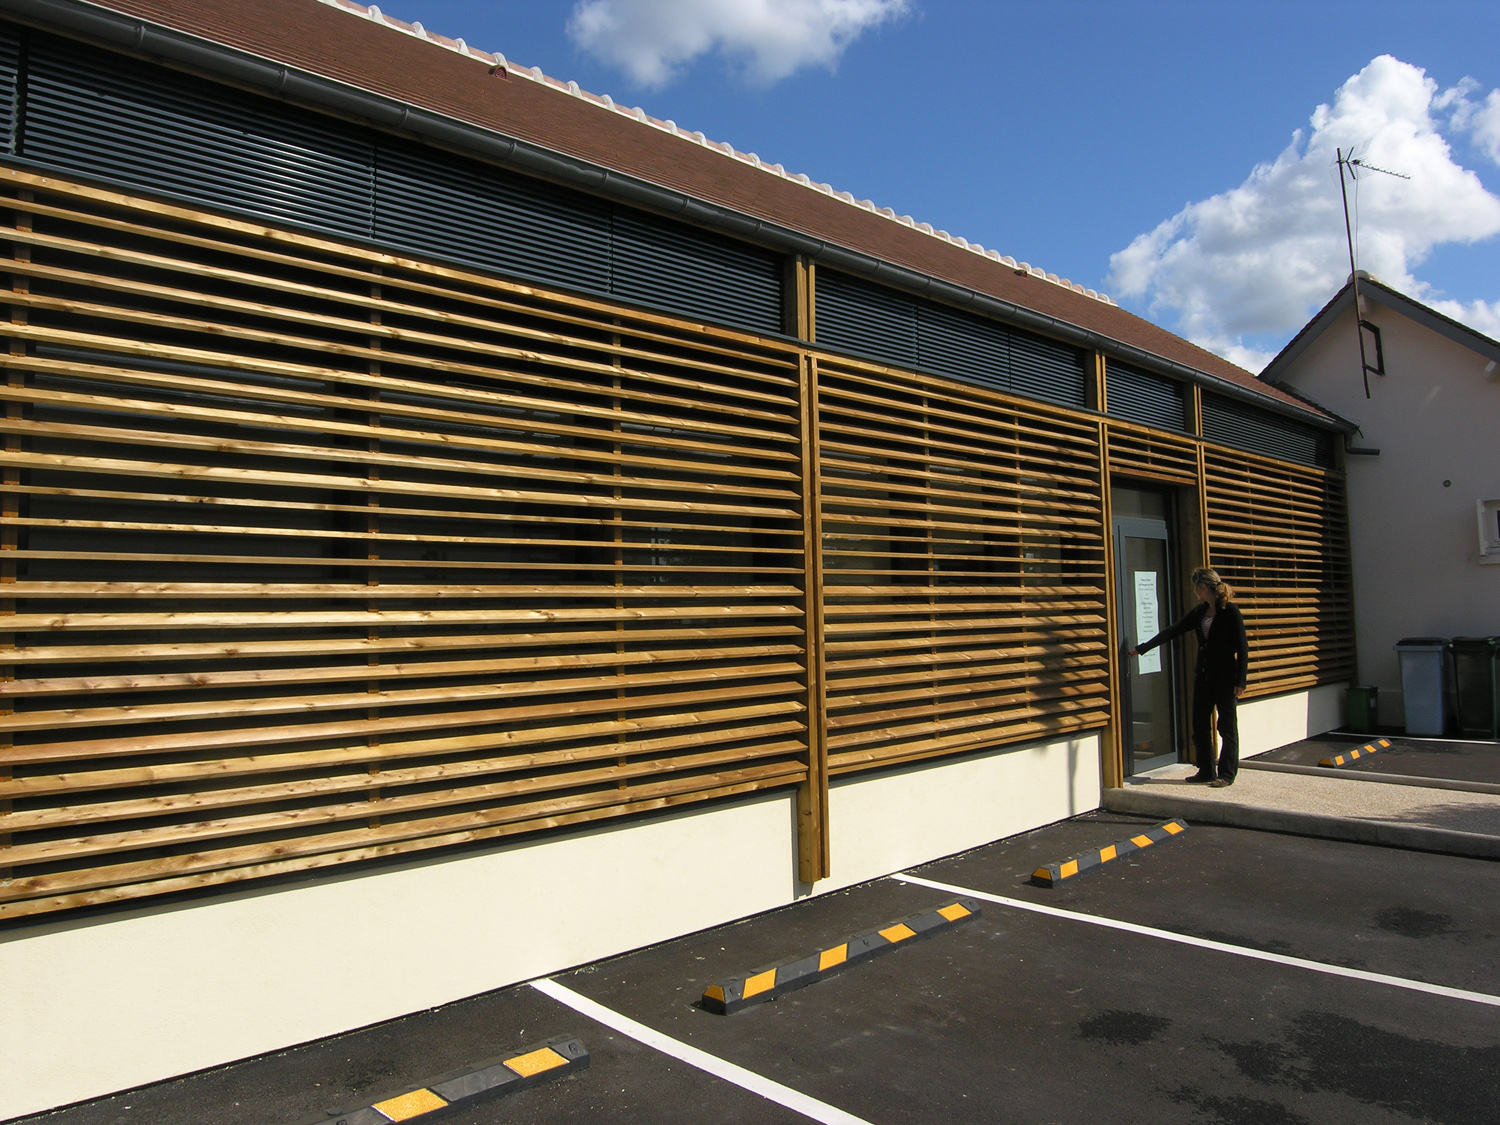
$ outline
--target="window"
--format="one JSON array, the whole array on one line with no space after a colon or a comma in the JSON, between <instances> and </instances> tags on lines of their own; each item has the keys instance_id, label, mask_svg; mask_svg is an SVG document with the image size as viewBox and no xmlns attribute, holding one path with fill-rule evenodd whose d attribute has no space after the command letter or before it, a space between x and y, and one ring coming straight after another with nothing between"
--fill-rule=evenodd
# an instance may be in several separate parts
<instances>
[{"instance_id":1,"label":"window","mask_svg":"<svg viewBox=\"0 0 1500 1125\"><path fill-rule=\"evenodd\" d=\"M1479 527L1480 561L1485 563L1500 564L1500 499L1477 500L1478 523Z\"/></svg>"}]
</instances>

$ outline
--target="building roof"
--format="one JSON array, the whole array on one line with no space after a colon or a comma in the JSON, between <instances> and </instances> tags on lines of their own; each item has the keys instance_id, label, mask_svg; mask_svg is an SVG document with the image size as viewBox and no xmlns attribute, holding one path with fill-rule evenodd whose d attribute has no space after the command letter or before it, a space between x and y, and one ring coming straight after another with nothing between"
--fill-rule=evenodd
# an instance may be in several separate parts
<instances>
[{"instance_id":1,"label":"building roof","mask_svg":"<svg viewBox=\"0 0 1500 1125\"><path fill-rule=\"evenodd\" d=\"M708 205L706 209L677 208L689 220L728 213L751 239L772 230L802 236L812 259L846 263L858 256L865 277L976 307L1076 339L1095 339L1122 357L1326 424L1330 416L1213 353L1119 307L1107 298L899 217L733 150L566 83L345 0L6 0L7 14L225 80L298 101L295 79L304 76L371 94L417 112L366 116L382 128L416 130L419 118L462 126L442 142L496 161L497 150L474 139L503 138L586 165L595 172L595 190L605 193L622 176ZM186 37L219 45L272 67L221 66L211 52L173 49ZM103 9L167 29L168 36L128 35ZM314 107L326 111L340 99L323 95ZM365 113L356 101L347 99L349 117Z\"/></svg>"},{"instance_id":2,"label":"building roof","mask_svg":"<svg viewBox=\"0 0 1500 1125\"><path fill-rule=\"evenodd\" d=\"M1500 364L1500 343L1470 327L1448 317L1385 284L1363 270L1358 272L1360 297L1390 309L1473 351L1493 364ZM1352 276L1333 298L1309 321L1259 375L1269 385L1278 384L1285 378L1296 359L1337 320L1354 302L1354 280Z\"/></svg>"}]
</instances>

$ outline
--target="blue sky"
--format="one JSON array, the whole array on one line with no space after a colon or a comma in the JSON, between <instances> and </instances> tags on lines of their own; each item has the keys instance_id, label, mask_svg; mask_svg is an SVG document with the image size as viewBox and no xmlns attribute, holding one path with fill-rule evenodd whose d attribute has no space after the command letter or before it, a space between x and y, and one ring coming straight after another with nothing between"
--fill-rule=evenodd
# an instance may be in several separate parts
<instances>
[{"instance_id":1,"label":"blue sky","mask_svg":"<svg viewBox=\"0 0 1500 1125\"><path fill-rule=\"evenodd\" d=\"M1495 336L1500 331L1500 4L1320 0L1122 4L1072 0L1025 4L986 0L388 0L381 10L626 103L809 176L1113 296L1125 306L1257 369L1343 281L1348 271L1331 148L1356 142L1369 160L1413 175L1407 182L1372 176L1360 185L1361 266Z\"/></svg>"}]
</instances>

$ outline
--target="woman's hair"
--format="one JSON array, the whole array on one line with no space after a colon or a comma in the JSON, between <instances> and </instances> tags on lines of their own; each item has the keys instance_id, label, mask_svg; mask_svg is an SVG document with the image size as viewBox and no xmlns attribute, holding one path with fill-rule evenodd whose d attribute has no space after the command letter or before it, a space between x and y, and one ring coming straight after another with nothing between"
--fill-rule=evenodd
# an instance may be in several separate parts
<instances>
[{"instance_id":1,"label":"woman's hair","mask_svg":"<svg viewBox=\"0 0 1500 1125\"><path fill-rule=\"evenodd\" d=\"M1223 581L1215 570L1207 567L1199 567L1192 572L1191 582L1194 588L1202 586L1209 588L1214 592L1217 605L1222 606L1232 601L1234 597L1232 589Z\"/></svg>"}]
</instances>

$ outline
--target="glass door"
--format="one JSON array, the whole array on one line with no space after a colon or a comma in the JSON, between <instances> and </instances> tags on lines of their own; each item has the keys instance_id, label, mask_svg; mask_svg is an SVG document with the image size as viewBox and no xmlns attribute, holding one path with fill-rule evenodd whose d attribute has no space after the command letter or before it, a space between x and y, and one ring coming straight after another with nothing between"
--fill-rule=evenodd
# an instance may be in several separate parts
<instances>
[{"instance_id":1,"label":"glass door","mask_svg":"<svg viewBox=\"0 0 1500 1125\"><path fill-rule=\"evenodd\" d=\"M1137 774L1178 761L1175 652L1170 647L1158 648L1137 658L1127 655L1130 647L1155 635L1175 619L1175 592L1172 587L1171 550L1165 495L1120 488L1113 490L1116 573L1122 669L1128 669L1122 710L1128 718L1123 734L1125 774Z\"/></svg>"}]
</instances>

